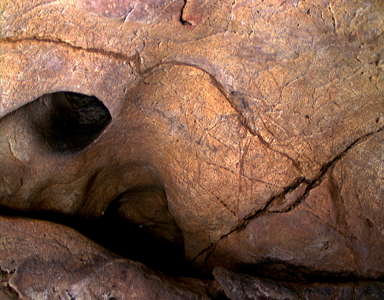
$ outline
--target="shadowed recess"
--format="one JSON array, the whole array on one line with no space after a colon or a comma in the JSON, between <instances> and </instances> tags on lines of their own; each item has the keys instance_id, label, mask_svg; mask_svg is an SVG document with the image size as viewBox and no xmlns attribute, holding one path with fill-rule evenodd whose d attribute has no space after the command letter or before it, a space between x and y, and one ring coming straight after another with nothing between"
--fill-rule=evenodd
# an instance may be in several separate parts
<instances>
[{"instance_id":1,"label":"shadowed recess","mask_svg":"<svg viewBox=\"0 0 384 300\"><path fill-rule=\"evenodd\" d=\"M203 278L211 278L210 275L205 274L184 258L184 247L182 244L172 243L160 237L153 235L150 231L143 227L133 223L123 217L119 216L117 202L109 207L104 215L100 217L92 217L72 216L54 212L46 211L31 211L15 210L0 205L0 211L2 216L12 217L17 218L22 217L37 220L43 220L67 226L75 230L104 248L121 257L140 262L157 271L172 276Z\"/></svg>"},{"instance_id":2,"label":"shadowed recess","mask_svg":"<svg viewBox=\"0 0 384 300\"><path fill-rule=\"evenodd\" d=\"M56 92L58 93L47 94L42 96L30 104L34 115L32 118L34 127L38 133L43 142L47 144L52 151L59 152L73 152L82 150L98 138L103 131L112 120L110 113L106 106L97 97L70 92Z\"/></svg>"}]
</instances>

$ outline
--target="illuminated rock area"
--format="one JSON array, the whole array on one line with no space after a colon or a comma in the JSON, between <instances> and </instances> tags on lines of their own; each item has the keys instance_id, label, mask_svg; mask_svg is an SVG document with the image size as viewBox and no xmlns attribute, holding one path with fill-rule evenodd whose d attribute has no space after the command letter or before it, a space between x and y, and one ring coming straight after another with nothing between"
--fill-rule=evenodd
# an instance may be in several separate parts
<instances>
[{"instance_id":1,"label":"illuminated rock area","mask_svg":"<svg viewBox=\"0 0 384 300\"><path fill-rule=\"evenodd\" d=\"M0 299L311 299L384 299L384 3L379 0L284 0L209 0L17 0L0 0Z\"/></svg>"}]
</instances>

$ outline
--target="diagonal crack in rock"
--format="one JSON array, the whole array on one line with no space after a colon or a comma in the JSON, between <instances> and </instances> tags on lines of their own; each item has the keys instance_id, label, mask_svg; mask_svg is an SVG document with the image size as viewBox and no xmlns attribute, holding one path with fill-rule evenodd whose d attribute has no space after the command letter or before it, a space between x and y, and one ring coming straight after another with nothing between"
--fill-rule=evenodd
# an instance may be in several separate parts
<instances>
[{"instance_id":1,"label":"diagonal crack in rock","mask_svg":"<svg viewBox=\"0 0 384 300\"><path fill-rule=\"evenodd\" d=\"M250 222L252 220L258 217L269 214L286 213L291 211L300 205L307 197L312 189L318 186L323 180L328 171L349 152L352 148L365 141L372 136L380 132L384 131L384 126L365 134L356 139L351 143L342 151L335 156L329 161L322 165L318 174L313 179L309 179L302 177L297 178L280 193L270 198L262 208L251 212L246 216L229 231L221 236L215 241L211 243L205 248L200 251L191 261L195 261L204 254L207 254L204 260L206 262L214 251L218 243L228 237L233 233L244 230ZM272 212L268 210L276 200L286 195L299 187L302 183L307 185L303 195L290 205L282 210Z\"/></svg>"}]
</instances>

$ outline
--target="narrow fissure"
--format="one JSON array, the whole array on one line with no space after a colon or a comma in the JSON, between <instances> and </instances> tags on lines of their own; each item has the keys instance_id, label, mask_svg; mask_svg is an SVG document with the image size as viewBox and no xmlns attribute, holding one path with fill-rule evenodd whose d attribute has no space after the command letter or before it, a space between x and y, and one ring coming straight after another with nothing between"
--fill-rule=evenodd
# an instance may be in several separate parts
<instances>
[{"instance_id":1,"label":"narrow fissure","mask_svg":"<svg viewBox=\"0 0 384 300\"><path fill-rule=\"evenodd\" d=\"M132 60L135 56L132 57L124 55L123 53L110 51L100 48L85 48L81 46L69 43L68 41L64 41L59 39L54 39L50 37L42 37L32 36L30 37L18 37L6 38L0 39L0 43L7 44L19 44L23 42L46 43L55 44L70 48L76 51L84 51L93 54L98 54L107 57L128 62Z\"/></svg>"},{"instance_id":2,"label":"narrow fissure","mask_svg":"<svg viewBox=\"0 0 384 300\"><path fill-rule=\"evenodd\" d=\"M184 25L190 26L192 25L189 21L184 19L184 11L187 5L187 1L189 0L184 0L184 3L181 9L180 15L180 19L179 19L181 24Z\"/></svg>"},{"instance_id":3,"label":"narrow fissure","mask_svg":"<svg viewBox=\"0 0 384 300\"><path fill-rule=\"evenodd\" d=\"M340 160L355 146L359 144L375 134L384 131L384 127L381 127L374 131L369 132L353 141L332 159L323 165L320 169L319 174L315 178L310 180L304 177L300 177L295 180L280 193L272 197L263 208L246 216L231 230L219 238L216 242L212 243L198 253L193 259L193 261L197 261L201 256L205 255L204 261L207 263L209 258L214 251L218 243L235 232L243 230L248 225L250 221L260 216L267 214L285 213L292 210L305 201L311 190L318 186L322 181L329 170ZM307 186L303 195L285 210L277 212L271 212L268 210L275 200L282 197L297 188L301 183L306 183Z\"/></svg>"},{"instance_id":4,"label":"narrow fissure","mask_svg":"<svg viewBox=\"0 0 384 300\"><path fill-rule=\"evenodd\" d=\"M210 279L211 277L197 269L194 265L185 259L183 245L174 244L153 235L143 228L124 219L118 216L113 206L111 206L102 217L96 217L88 218L77 216L71 216L52 212L22 211L5 207L0 207L1 216L17 218L27 218L37 220L41 220L63 225L73 229L77 231L97 244L117 255L130 260L140 262L154 270L171 276L180 277L189 277L205 279Z\"/></svg>"},{"instance_id":5,"label":"narrow fissure","mask_svg":"<svg viewBox=\"0 0 384 300\"><path fill-rule=\"evenodd\" d=\"M71 216L49 212L21 211L0 206L1 216L20 218L20 217L46 221L67 226L75 230L104 248L126 259L143 263L153 270L174 277L187 277L205 280L210 280L214 279L212 274L206 272L185 259L183 247L168 242L155 237L138 226L120 218L116 214L116 208L112 204L103 217L95 218L82 218L78 216ZM384 283L384 278L365 278L352 273L333 273L314 270L308 267L293 265L284 261L274 260L266 260L254 265L243 264L235 267L233 271L253 277L273 281L277 283L291 283L300 285L327 284L336 286L342 284L367 284Z\"/></svg>"},{"instance_id":6,"label":"narrow fissure","mask_svg":"<svg viewBox=\"0 0 384 300\"><path fill-rule=\"evenodd\" d=\"M276 281L289 282L301 284L320 284L318 283L334 284L370 282L384 282L384 277L372 278L362 276L349 272L330 272L315 270L308 267L293 264L276 259L266 259L254 265L239 265L236 270L237 272L249 275L253 277L257 277Z\"/></svg>"},{"instance_id":7,"label":"narrow fissure","mask_svg":"<svg viewBox=\"0 0 384 300\"><path fill-rule=\"evenodd\" d=\"M141 226L133 223L119 214L120 203L118 199L112 202L102 217L89 217L71 216L50 212L29 212L0 207L1 214L10 217L22 217L48 221L64 225L76 230L96 243L122 257L143 263L154 270L173 276L182 277L191 277L203 279L212 279L212 275L208 274L203 268L199 269L194 262L201 256L205 254L205 265L207 266L209 257L215 249L218 242L235 232L244 229L251 220L265 214L276 213L284 213L293 209L305 200L310 191L321 183L328 171L356 145L362 142L374 134L384 130L383 126L375 131L366 134L355 140L331 160L321 167L317 176L310 180L303 177L298 178L288 186L279 194L269 200L263 208L246 216L236 227L203 250L190 262L185 257L183 243L173 243L153 234ZM31 114L31 121L42 142L46 143L51 150L57 152L75 152L84 149L98 137L111 122L112 118L106 106L96 97L70 92L59 92L41 96L40 98L26 106L26 113L35 112ZM242 265L236 270L257 277L280 281L307 283L351 283L363 281L383 281L384 278L363 278L351 273L328 273L289 264L283 261L266 261L253 265ZM275 200L298 188L302 183L307 185L304 194L294 203L282 211L271 212L269 209Z\"/></svg>"}]
</instances>

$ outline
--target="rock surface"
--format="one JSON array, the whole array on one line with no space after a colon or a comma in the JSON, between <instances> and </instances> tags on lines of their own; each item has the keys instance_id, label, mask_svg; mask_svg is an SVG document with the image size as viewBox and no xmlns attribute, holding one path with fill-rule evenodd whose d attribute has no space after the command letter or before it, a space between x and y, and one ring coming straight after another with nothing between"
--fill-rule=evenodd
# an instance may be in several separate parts
<instances>
[{"instance_id":1,"label":"rock surface","mask_svg":"<svg viewBox=\"0 0 384 300\"><path fill-rule=\"evenodd\" d=\"M181 279L177 282L160 274L155 273L141 264L127 260L119 258L86 239L76 232L63 226L41 221L2 217L0 224L1 235L0 240L0 261L2 282L1 283L2 292L8 296L0 299L44 299L48 300L61 299L110 299L209 299L206 289L209 284L195 280Z\"/></svg>"},{"instance_id":2,"label":"rock surface","mask_svg":"<svg viewBox=\"0 0 384 300\"><path fill-rule=\"evenodd\" d=\"M384 260L382 255L384 244L384 189L384 3L379 0L318 0L212 1L204 0L55 0L0 0L0 204L13 209L56 212L71 215L102 217L115 203L125 205L117 208L120 215L173 242L183 240L186 258L208 271L219 265L236 271L262 264L282 265L305 270L299 272L330 274L338 278L377 280L384 278ZM52 112L61 115L55 92L71 92L98 97L110 114L111 121L86 143L72 143L82 147L51 147L63 141L59 135L44 136L37 128L55 132ZM110 265L113 273L124 268L117 262Z\"/></svg>"},{"instance_id":3,"label":"rock surface","mask_svg":"<svg viewBox=\"0 0 384 300\"><path fill-rule=\"evenodd\" d=\"M215 277L224 288L226 295L231 299L245 299L249 300L254 299L256 300L263 299L277 300L282 299L286 300L301 299L321 300L332 299L382 299L384 295L384 284L381 282L366 282L342 283L337 285L326 283L299 284L278 282L269 280L252 277L247 275L234 273L222 268L217 268L214 272Z\"/></svg>"}]
</instances>

